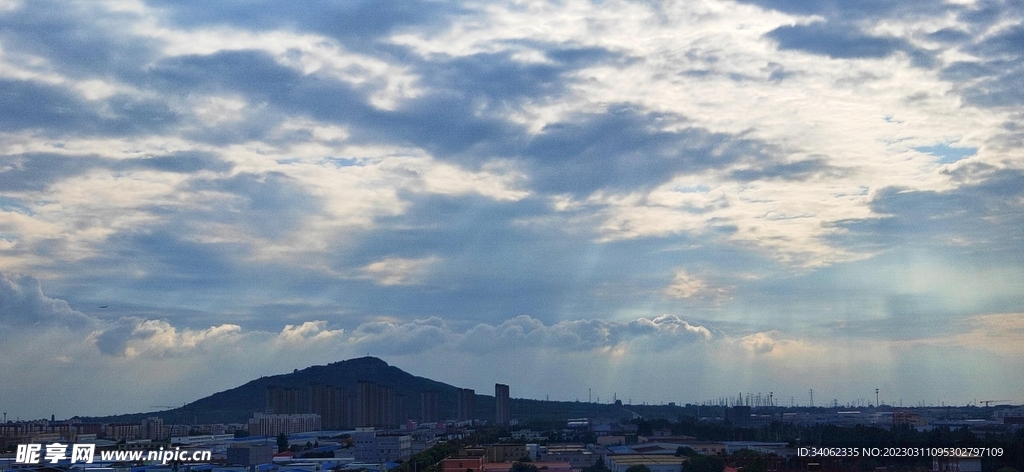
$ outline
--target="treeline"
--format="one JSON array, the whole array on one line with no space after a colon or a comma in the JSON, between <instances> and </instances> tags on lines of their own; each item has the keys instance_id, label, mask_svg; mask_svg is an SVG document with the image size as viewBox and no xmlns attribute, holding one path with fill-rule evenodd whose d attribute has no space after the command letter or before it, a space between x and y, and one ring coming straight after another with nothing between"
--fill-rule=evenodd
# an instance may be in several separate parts
<instances>
[{"instance_id":1,"label":"treeline","mask_svg":"<svg viewBox=\"0 0 1024 472\"><path fill-rule=\"evenodd\" d=\"M702 440L723 441L752 441L785 442L793 447L806 446L829 447L879 447L914 447L933 448L966 447L1000 448L1003 452L1001 457L987 457L982 459L983 469L993 471L1010 466L1018 471L1024 471L1024 429L1013 433L990 433L978 436L966 428L952 429L946 426L920 431L907 425L897 425L887 428L865 425L846 427L831 425L819 425L805 426L776 422L762 428L737 428L726 422L722 423L699 422L694 417L683 417L674 423L664 419L652 420L634 420L640 436L650 435L659 430L670 430L673 435L691 436ZM930 458L922 458L921 463L930 466Z\"/></svg>"},{"instance_id":2,"label":"treeline","mask_svg":"<svg viewBox=\"0 0 1024 472\"><path fill-rule=\"evenodd\" d=\"M460 451L462 447L471 443L461 440L453 440L445 442L441 442L427 449L412 456L398 466L389 470L389 472L441 472L440 463L443 459Z\"/></svg>"}]
</instances>

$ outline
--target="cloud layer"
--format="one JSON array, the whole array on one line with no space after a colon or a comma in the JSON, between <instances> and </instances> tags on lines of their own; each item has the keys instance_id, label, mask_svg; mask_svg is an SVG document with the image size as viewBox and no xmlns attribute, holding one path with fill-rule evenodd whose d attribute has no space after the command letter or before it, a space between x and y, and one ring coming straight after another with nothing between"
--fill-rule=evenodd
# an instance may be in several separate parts
<instances>
[{"instance_id":1,"label":"cloud layer","mask_svg":"<svg viewBox=\"0 0 1024 472\"><path fill-rule=\"evenodd\" d=\"M266 373L254 363L285 370L373 351L468 387L481 380L415 360L444 349L465 354L452 368L467 373L498 365L533 393L571 396L569 383L644 384L641 373L685 363L675 387L636 396L686 402L780 381L841 396L878 373L909 397L929 392L919 372L935 372L953 351L990 365L970 381L999 399L1008 380L1021 380L1016 352L992 326L1011 326L1023 310L1024 117L1021 113L1024 16L1018 2L1001 0L849 3L786 0L606 2L311 2L299 10L268 4L107 0L60 2L0 1L0 323L6 327L0 355L8 372L31 379L33 352L61 367L83 362L103 373L94 381L55 367L105 399L105 380L127 370L164 386L197 368L205 381L237 383ZM531 377L500 360L523 353L539 369ZM25 415L45 415L48 407L19 390ZM218 357L233 375L215 376L200 366ZM138 401L149 405L193 399L183 386L173 399ZM55 356L37 350L34 343L64 345ZM63 382L50 375L33 381L35 388ZM154 379L155 365L177 374Z\"/></svg>"}]
</instances>

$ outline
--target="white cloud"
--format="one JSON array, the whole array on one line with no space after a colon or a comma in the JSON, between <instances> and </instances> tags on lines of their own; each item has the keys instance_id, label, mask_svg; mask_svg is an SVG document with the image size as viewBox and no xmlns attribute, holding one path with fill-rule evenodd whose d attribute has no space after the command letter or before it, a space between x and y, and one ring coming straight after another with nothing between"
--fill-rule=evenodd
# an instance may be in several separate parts
<instances>
[{"instance_id":1,"label":"white cloud","mask_svg":"<svg viewBox=\"0 0 1024 472\"><path fill-rule=\"evenodd\" d=\"M684 300L688 299L695 300L705 299L718 301L728 296L729 290L724 287L715 287L708 283L705 279L688 273L682 269L677 269L669 286L664 289L664 294L669 297Z\"/></svg>"},{"instance_id":2,"label":"white cloud","mask_svg":"<svg viewBox=\"0 0 1024 472\"><path fill-rule=\"evenodd\" d=\"M802 340L788 338L782 333L778 331L769 332L759 332L739 338L737 343L751 354L756 355L771 355L777 357L785 357L798 362L816 353L824 352L824 346L811 344Z\"/></svg>"},{"instance_id":3,"label":"white cloud","mask_svg":"<svg viewBox=\"0 0 1024 472\"><path fill-rule=\"evenodd\" d=\"M241 336L241 327L234 324L224 324L199 330L185 329L178 329L165 320L151 320L135 319L121 321L135 323L131 333L124 343L123 350L118 354L129 358L140 356L181 356L187 353L191 355L207 352L220 345L237 342ZM284 331L288 332L290 325Z\"/></svg>"},{"instance_id":4,"label":"white cloud","mask_svg":"<svg viewBox=\"0 0 1024 472\"><path fill-rule=\"evenodd\" d=\"M364 323L358 326L346 340L360 351L367 351L371 355L382 355L386 354L401 355L411 355L449 345L454 334L443 319L436 317L408 322L390 321L373 321Z\"/></svg>"},{"instance_id":5,"label":"white cloud","mask_svg":"<svg viewBox=\"0 0 1024 472\"><path fill-rule=\"evenodd\" d=\"M582 351L632 348L642 350L649 348L656 350L664 350L683 344L711 340L711 331L702 326L694 326L674 315L662 315L652 319L642 318L629 322L597 320L568 320L546 325L539 320L526 315L522 315L495 325L481 323L465 332L458 341L459 348L472 352L507 351L516 351L538 349L555 349L565 351Z\"/></svg>"},{"instance_id":6,"label":"white cloud","mask_svg":"<svg viewBox=\"0 0 1024 472\"><path fill-rule=\"evenodd\" d=\"M370 92L370 103L382 109L393 110L404 101L418 96L423 92L417 84L418 79L404 67L391 64L378 58L349 52L334 39L312 34L300 34L283 31L251 31L224 27L186 31L162 26L151 20L137 23L133 32L140 37L156 39L164 43L163 53L169 57L189 55L209 55L224 51L237 51L246 50L267 52L278 63L307 75L317 75L350 84Z\"/></svg>"},{"instance_id":7,"label":"white cloud","mask_svg":"<svg viewBox=\"0 0 1024 472\"><path fill-rule=\"evenodd\" d=\"M427 276L430 269L440 261L436 256L417 259L397 258L388 258L368 264L360 269L364 276L373 280L380 286L418 284L423 282Z\"/></svg>"},{"instance_id":8,"label":"white cloud","mask_svg":"<svg viewBox=\"0 0 1024 472\"><path fill-rule=\"evenodd\" d=\"M571 122L573 115L606 112L609 104L626 104L659 115L663 132L691 127L738 135L766 143L774 163L785 164L815 159L833 169L794 180L766 178L737 183L730 173L750 168L744 163L686 176L649 192L596 193L587 200L606 217L597 227L604 241L703 232L710 226L734 226L738 229L725 240L760 250L789 265L813 267L866 258L874 254L851 251L829 240L842 233L836 222L880 217L868 207L875 190L889 186L907 186L921 190L946 190L954 186L934 157L915 152L914 147L953 142L981 148L973 160L1001 165L1007 159L982 144L1000 134L1010 114L965 106L954 84L943 79L939 71L919 68L903 55L874 59L833 59L798 51L780 50L764 35L778 27L823 20L763 10L753 5L725 2L667 2L651 5L615 1L596 4L580 1L557 3L469 3L473 13L457 20L444 32L407 31L391 39L428 57L515 51L514 57L539 57L548 48L599 47L628 60L600 62L577 71L567 81L568 92L540 97L513 111L513 119L539 134L549 125ZM956 19L946 15L938 19L919 16L887 20L884 33L954 26ZM692 181L711 188L705 192L681 194L674 189Z\"/></svg>"},{"instance_id":9,"label":"white cloud","mask_svg":"<svg viewBox=\"0 0 1024 472\"><path fill-rule=\"evenodd\" d=\"M286 325L276 337L274 341L277 346L308 346L314 343L326 342L332 340L340 338L344 335L344 329L328 329L326 321L307 321L299 325Z\"/></svg>"},{"instance_id":10,"label":"white cloud","mask_svg":"<svg viewBox=\"0 0 1024 472\"><path fill-rule=\"evenodd\" d=\"M456 195L477 194L501 201L517 201L529 196L529 191L518 189L517 183L525 179L523 175L501 168L500 163L495 163L477 172L469 172L454 165L439 163L431 163L424 169L420 170L424 191L444 195Z\"/></svg>"},{"instance_id":11,"label":"white cloud","mask_svg":"<svg viewBox=\"0 0 1024 472\"><path fill-rule=\"evenodd\" d=\"M956 328L961 332L929 338L916 339L902 343L908 346L922 346L953 347L962 349L987 351L1001 356L1021 358L1024 354L1024 346L1020 341L1024 335L1024 313L975 314L957 323Z\"/></svg>"}]
</instances>

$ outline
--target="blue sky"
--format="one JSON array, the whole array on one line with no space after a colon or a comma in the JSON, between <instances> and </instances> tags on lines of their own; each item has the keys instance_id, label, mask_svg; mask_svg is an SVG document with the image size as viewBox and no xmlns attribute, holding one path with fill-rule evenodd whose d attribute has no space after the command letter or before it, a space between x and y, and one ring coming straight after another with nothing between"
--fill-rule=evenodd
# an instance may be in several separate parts
<instances>
[{"instance_id":1,"label":"blue sky","mask_svg":"<svg viewBox=\"0 0 1024 472\"><path fill-rule=\"evenodd\" d=\"M752 391L804 404L813 388L816 401L868 402L877 387L886 403L958 403L995 399L1024 402L1024 117L1024 6L1018 1L833 2L829 1L566 1L307 2L300 8L273 2L89 1L0 1L0 368L2 409L21 418L124 413L187 402L264 375L370 354L415 374L488 393L495 382L510 384L512 396L572 400L588 394L647 402L696 402Z\"/></svg>"}]
</instances>

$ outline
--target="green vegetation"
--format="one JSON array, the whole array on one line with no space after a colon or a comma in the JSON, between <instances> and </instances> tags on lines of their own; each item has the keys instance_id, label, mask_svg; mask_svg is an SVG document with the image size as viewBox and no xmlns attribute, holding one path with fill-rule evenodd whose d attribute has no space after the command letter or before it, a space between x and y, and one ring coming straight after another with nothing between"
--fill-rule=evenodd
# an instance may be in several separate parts
<instances>
[{"instance_id":1,"label":"green vegetation","mask_svg":"<svg viewBox=\"0 0 1024 472\"><path fill-rule=\"evenodd\" d=\"M597 460L594 465L583 469L583 472L611 472L609 468L606 465L603 456L598 456Z\"/></svg>"},{"instance_id":2,"label":"green vegetation","mask_svg":"<svg viewBox=\"0 0 1024 472\"><path fill-rule=\"evenodd\" d=\"M513 463L509 471L510 472L539 472L538 466L527 462L518 461Z\"/></svg>"},{"instance_id":3,"label":"green vegetation","mask_svg":"<svg viewBox=\"0 0 1024 472\"><path fill-rule=\"evenodd\" d=\"M440 443L412 456L406 461L388 472L440 472L440 463L444 458L457 453L464 445L473 444L476 442L454 440Z\"/></svg>"},{"instance_id":4,"label":"green vegetation","mask_svg":"<svg viewBox=\"0 0 1024 472\"><path fill-rule=\"evenodd\" d=\"M628 467L625 472L652 472L650 468L647 466L643 464L639 464Z\"/></svg>"},{"instance_id":5,"label":"green vegetation","mask_svg":"<svg viewBox=\"0 0 1024 472\"><path fill-rule=\"evenodd\" d=\"M690 458L690 460L684 463L683 472L723 472L725 467L725 462L722 457L714 456L706 456L698 454Z\"/></svg>"}]
</instances>

